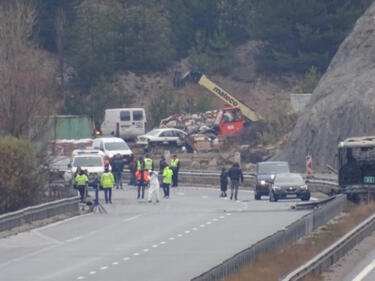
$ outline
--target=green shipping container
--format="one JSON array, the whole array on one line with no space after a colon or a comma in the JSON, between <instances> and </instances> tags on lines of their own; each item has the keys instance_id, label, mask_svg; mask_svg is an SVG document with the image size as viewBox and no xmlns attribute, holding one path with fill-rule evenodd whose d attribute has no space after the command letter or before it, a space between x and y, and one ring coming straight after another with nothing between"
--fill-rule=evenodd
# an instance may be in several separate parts
<instances>
[{"instance_id":1,"label":"green shipping container","mask_svg":"<svg viewBox=\"0 0 375 281\"><path fill-rule=\"evenodd\" d=\"M92 138L93 127L90 118L86 116L70 115L57 115L51 117L50 122L50 126L52 135L50 135L50 139L81 139Z\"/></svg>"}]
</instances>

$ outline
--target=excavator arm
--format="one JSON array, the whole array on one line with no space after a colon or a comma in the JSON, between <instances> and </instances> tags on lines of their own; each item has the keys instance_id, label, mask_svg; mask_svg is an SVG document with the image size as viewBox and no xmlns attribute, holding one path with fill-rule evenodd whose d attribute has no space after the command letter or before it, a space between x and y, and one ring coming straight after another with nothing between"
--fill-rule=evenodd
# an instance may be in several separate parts
<instances>
[{"instance_id":1,"label":"excavator arm","mask_svg":"<svg viewBox=\"0 0 375 281\"><path fill-rule=\"evenodd\" d=\"M196 83L202 86L221 99L231 106L239 108L244 116L254 123L258 121L263 120L263 117L247 105L239 100L207 78L205 75L199 72L189 72L182 76L179 73L175 74L173 81L174 86L177 88L182 88L187 82Z\"/></svg>"}]
</instances>

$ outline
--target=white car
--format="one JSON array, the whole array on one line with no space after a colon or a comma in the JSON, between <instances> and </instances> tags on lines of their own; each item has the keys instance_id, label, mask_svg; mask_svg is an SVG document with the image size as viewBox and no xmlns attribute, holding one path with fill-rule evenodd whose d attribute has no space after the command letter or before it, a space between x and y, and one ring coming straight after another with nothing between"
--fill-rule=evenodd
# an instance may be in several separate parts
<instances>
[{"instance_id":1,"label":"white car","mask_svg":"<svg viewBox=\"0 0 375 281\"><path fill-rule=\"evenodd\" d=\"M114 155L119 154L120 154L122 158L125 163L129 163L132 159L133 157L133 153L126 142L123 139L115 137L100 137L93 140L93 146L94 150L99 150L103 152L108 159L111 159Z\"/></svg>"},{"instance_id":2,"label":"white car","mask_svg":"<svg viewBox=\"0 0 375 281\"><path fill-rule=\"evenodd\" d=\"M160 144L173 144L179 146L185 144L185 138L187 137L187 133L181 130L172 128L163 128L161 129L154 129L144 135L138 136L137 144L145 145Z\"/></svg>"},{"instance_id":3,"label":"white car","mask_svg":"<svg viewBox=\"0 0 375 281\"><path fill-rule=\"evenodd\" d=\"M70 170L66 171L64 175L64 180L67 182L72 182L74 181L73 177L76 172L78 167L84 170L87 170L89 180L88 185L94 187L99 184L101 175L104 171L104 167L105 165L103 156L96 154L80 154L73 156L71 164L69 166Z\"/></svg>"}]
</instances>

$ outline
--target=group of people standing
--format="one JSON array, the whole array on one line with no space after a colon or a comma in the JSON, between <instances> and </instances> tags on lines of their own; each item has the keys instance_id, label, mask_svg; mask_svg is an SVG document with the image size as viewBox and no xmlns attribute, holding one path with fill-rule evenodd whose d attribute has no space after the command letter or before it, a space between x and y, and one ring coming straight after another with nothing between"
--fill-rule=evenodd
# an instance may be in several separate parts
<instances>
[{"instance_id":1,"label":"group of people standing","mask_svg":"<svg viewBox=\"0 0 375 281\"><path fill-rule=\"evenodd\" d=\"M234 163L231 168L227 171L223 167L220 176L220 184L221 192L220 197L227 197L227 194L228 178L230 179L231 185L230 184L231 192L230 199L238 200L238 192L240 180L242 184L244 180L242 171L238 163Z\"/></svg>"},{"instance_id":2,"label":"group of people standing","mask_svg":"<svg viewBox=\"0 0 375 281\"><path fill-rule=\"evenodd\" d=\"M146 187L149 187L147 201L151 203L154 196L157 203L160 199L159 190L161 185L164 194L164 198L169 198L170 194L170 186L174 187L178 187L178 175L180 167L180 161L175 154L168 165L164 156L161 157L159 164L159 174L155 169L153 160L148 154L144 157L139 157L138 161L133 161L129 164L130 174L130 178L129 185L137 185L137 199L144 199ZM121 158L115 155L111 161L112 172L109 171L109 165L105 164L105 170L100 179L100 184L104 191L105 199L106 204L112 203L112 188L122 189L122 172L124 168L124 164ZM242 183L244 180L242 171L238 163L234 163L228 171L223 167L220 176L220 186L221 192L220 197L227 197L228 178L230 181L230 188L231 190L230 199L238 200L238 191L240 182ZM82 170L77 171L75 178L75 184L80 193L81 202L83 202L88 181L88 175Z\"/></svg>"},{"instance_id":3,"label":"group of people standing","mask_svg":"<svg viewBox=\"0 0 375 281\"><path fill-rule=\"evenodd\" d=\"M152 202L152 198L154 193L156 196L156 202L159 202L159 189L161 184L164 194L164 198L169 198L170 192L170 186L174 187L178 187L178 174L180 166L180 161L175 154L169 165L166 160L162 155L159 165L159 170L160 176L155 169L153 160L148 154L144 157L140 157L136 162L132 162L129 166L130 172L130 178L129 185L137 185L138 188L137 199L144 199L145 188L149 185L148 202Z\"/></svg>"}]
</instances>

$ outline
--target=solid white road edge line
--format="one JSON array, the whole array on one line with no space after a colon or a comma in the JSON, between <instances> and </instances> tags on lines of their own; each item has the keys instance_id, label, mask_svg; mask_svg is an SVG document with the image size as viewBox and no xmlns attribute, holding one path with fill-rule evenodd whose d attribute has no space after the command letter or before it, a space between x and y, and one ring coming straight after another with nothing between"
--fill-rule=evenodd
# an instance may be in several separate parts
<instances>
[{"instance_id":1,"label":"solid white road edge line","mask_svg":"<svg viewBox=\"0 0 375 281\"><path fill-rule=\"evenodd\" d=\"M364 268L352 281L360 281L364 279L375 267L375 258L371 263Z\"/></svg>"}]
</instances>

